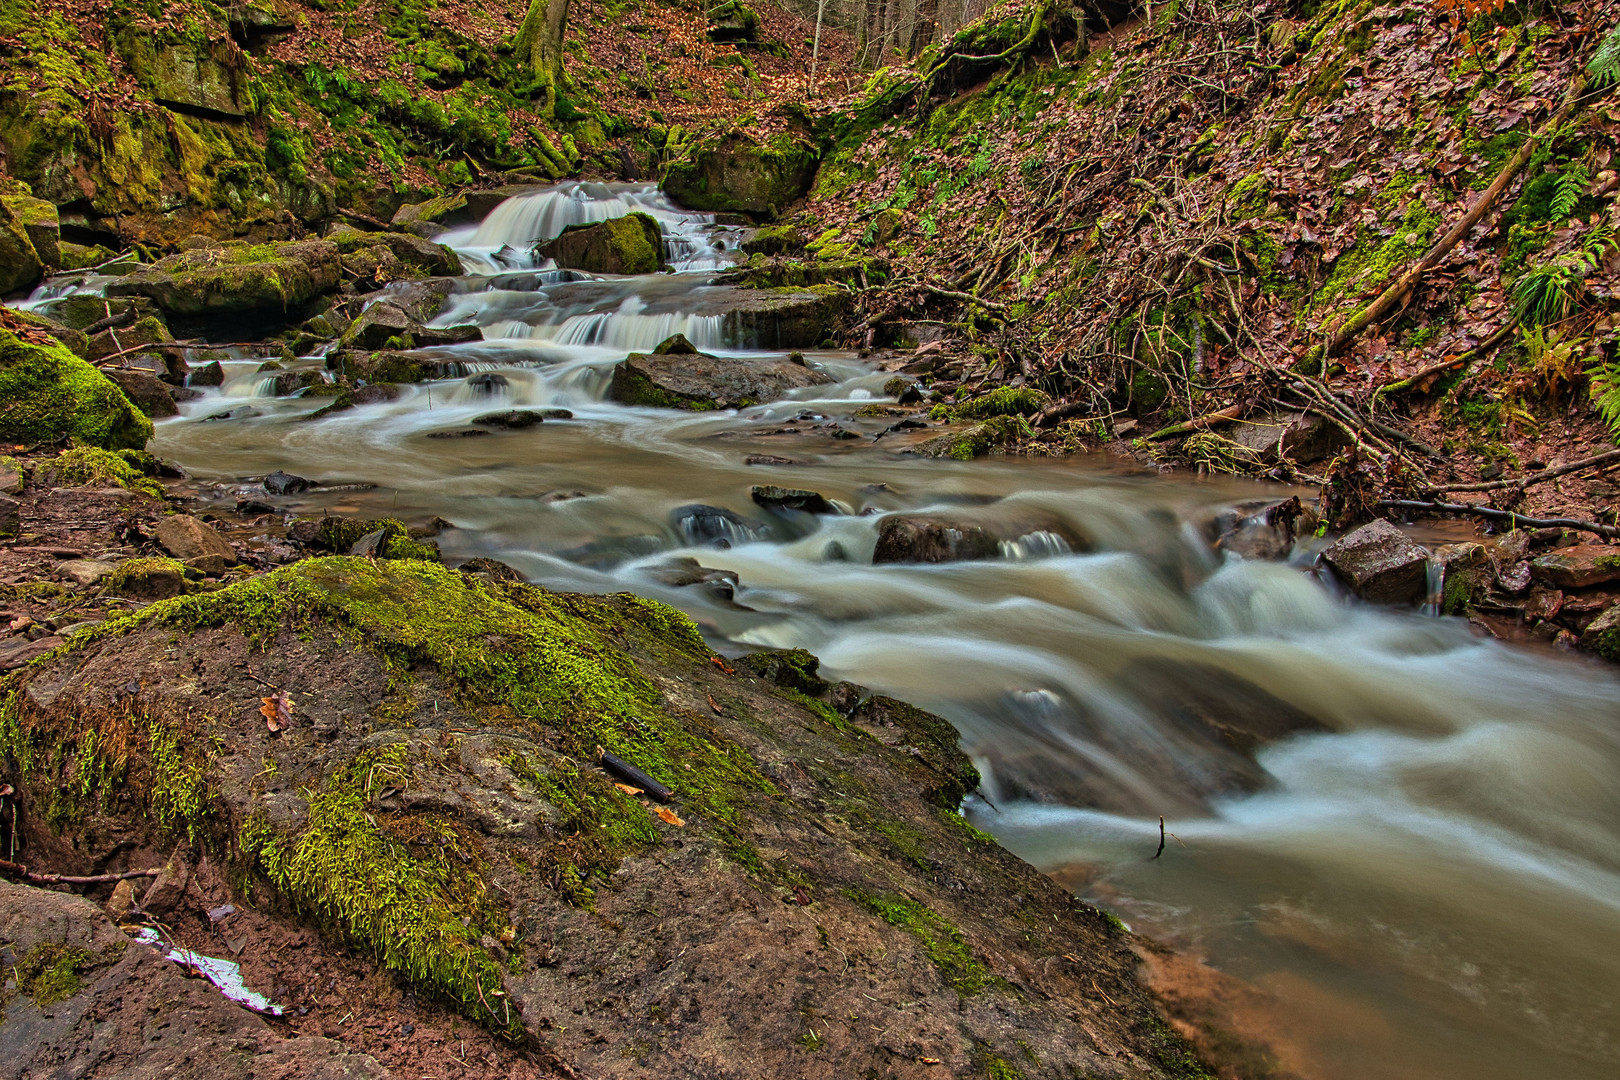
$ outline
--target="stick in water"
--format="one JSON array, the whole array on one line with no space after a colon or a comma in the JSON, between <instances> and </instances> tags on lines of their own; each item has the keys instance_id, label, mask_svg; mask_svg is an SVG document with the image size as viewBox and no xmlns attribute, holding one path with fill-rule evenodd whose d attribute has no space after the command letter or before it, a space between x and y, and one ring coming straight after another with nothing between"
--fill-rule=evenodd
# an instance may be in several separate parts
<instances>
[{"instance_id":1,"label":"stick in water","mask_svg":"<svg viewBox=\"0 0 1620 1080\"><path fill-rule=\"evenodd\" d=\"M1158 848L1153 859L1156 860L1160 857L1165 849L1166 843L1166 830L1164 816L1159 816L1159 841Z\"/></svg>"}]
</instances>

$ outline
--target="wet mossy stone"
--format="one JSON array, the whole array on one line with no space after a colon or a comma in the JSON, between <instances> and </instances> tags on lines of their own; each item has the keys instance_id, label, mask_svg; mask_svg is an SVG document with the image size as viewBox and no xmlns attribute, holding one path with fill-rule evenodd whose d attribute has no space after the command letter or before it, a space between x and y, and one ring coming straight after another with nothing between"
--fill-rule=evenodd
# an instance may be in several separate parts
<instances>
[{"instance_id":1,"label":"wet mossy stone","mask_svg":"<svg viewBox=\"0 0 1620 1080\"><path fill-rule=\"evenodd\" d=\"M211 39L204 31L167 25L156 30L131 26L114 36L115 47L131 73L157 103L194 115L234 120L245 116L246 64L242 50L226 35Z\"/></svg>"},{"instance_id":2,"label":"wet mossy stone","mask_svg":"<svg viewBox=\"0 0 1620 1080\"><path fill-rule=\"evenodd\" d=\"M43 269L40 257L29 237L23 223L4 202L0 202L0 294L15 292L39 280Z\"/></svg>"},{"instance_id":3,"label":"wet mossy stone","mask_svg":"<svg viewBox=\"0 0 1620 1080\"><path fill-rule=\"evenodd\" d=\"M29 447L69 441L110 450L142 449L154 431L150 421L135 407L116 384L58 342L35 344L24 341L8 330L0 329L0 439Z\"/></svg>"},{"instance_id":4,"label":"wet mossy stone","mask_svg":"<svg viewBox=\"0 0 1620 1080\"><path fill-rule=\"evenodd\" d=\"M165 314L196 317L235 314L274 315L290 318L321 294L337 289L342 273L339 248L328 240L251 244L235 242L186 250L166 257L108 285L108 296L143 296L153 300Z\"/></svg>"},{"instance_id":5,"label":"wet mossy stone","mask_svg":"<svg viewBox=\"0 0 1620 1080\"><path fill-rule=\"evenodd\" d=\"M654 350L654 355L699 355L699 350L682 334L678 333L662 341Z\"/></svg>"},{"instance_id":6,"label":"wet mossy stone","mask_svg":"<svg viewBox=\"0 0 1620 1080\"><path fill-rule=\"evenodd\" d=\"M62 267L62 258L60 248L60 227L57 207L49 201L22 194L0 196L0 201L11 213L22 227L41 262L48 267Z\"/></svg>"},{"instance_id":7,"label":"wet mossy stone","mask_svg":"<svg viewBox=\"0 0 1620 1080\"><path fill-rule=\"evenodd\" d=\"M745 213L758 220L774 220L810 190L820 160L816 148L787 134L779 134L762 143L739 131L733 131L691 147L686 158L671 165L663 181L664 190L674 200L690 209Z\"/></svg>"},{"instance_id":8,"label":"wet mossy stone","mask_svg":"<svg viewBox=\"0 0 1620 1080\"><path fill-rule=\"evenodd\" d=\"M634 212L621 217L602 222L569 226L561 235L537 247L539 254L554 261L561 267L595 273L635 275L655 273L664 267L662 232L657 220L645 213Z\"/></svg>"}]
</instances>

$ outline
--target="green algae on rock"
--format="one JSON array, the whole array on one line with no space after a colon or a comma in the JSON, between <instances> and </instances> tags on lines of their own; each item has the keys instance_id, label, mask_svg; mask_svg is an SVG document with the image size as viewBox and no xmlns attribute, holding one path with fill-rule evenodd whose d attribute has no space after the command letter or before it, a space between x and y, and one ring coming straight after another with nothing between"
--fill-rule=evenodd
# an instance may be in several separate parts
<instances>
[{"instance_id":1,"label":"green algae on rock","mask_svg":"<svg viewBox=\"0 0 1620 1080\"><path fill-rule=\"evenodd\" d=\"M151 422L132 404L114 382L59 343L37 344L26 342L8 330L0 329L0 439L31 446L55 444L66 440L110 450L142 449L152 434Z\"/></svg>"},{"instance_id":2,"label":"green algae on rock","mask_svg":"<svg viewBox=\"0 0 1620 1080\"><path fill-rule=\"evenodd\" d=\"M736 130L691 147L686 158L670 165L663 182L664 190L677 202L692 209L744 213L759 219L774 219L808 192L815 176L819 156L812 146L782 133L763 144Z\"/></svg>"},{"instance_id":3,"label":"green algae on rock","mask_svg":"<svg viewBox=\"0 0 1620 1080\"><path fill-rule=\"evenodd\" d=\"M306 241L253 245L237 242L199 246L168 256L108 285L108 296L147 297L167 314L190 317L236 314L291 316L316 297L337 287L342 275L339 247L328 241Z\"/></svg>"}]
</instances>

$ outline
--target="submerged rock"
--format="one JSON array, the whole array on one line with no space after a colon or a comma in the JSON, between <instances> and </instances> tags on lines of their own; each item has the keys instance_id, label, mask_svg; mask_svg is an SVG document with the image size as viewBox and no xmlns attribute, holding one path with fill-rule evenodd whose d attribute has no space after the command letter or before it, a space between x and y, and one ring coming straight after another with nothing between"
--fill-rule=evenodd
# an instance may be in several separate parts
<instances>
[{"instance_id":1,"label":"submerged rock","mask_svg":"<svg viewBox=\"0 0 1620 1080\"><path fill-rule=\"evenodd\" d=\"M1369 602L1387 604L1412 604L1423 600L1427 590L1428 552L1387 521L1379 519L1362 526L1341 538L1324 551L1322 557L1357 596Z\"/></svg>"},{"instance_id":2,"label":"submerged rock","mask_svg":"<svg viewBox=\"0 0 1620 1080\"><path fill-rule=\"evenodd\" d=\"M786 488L773 485L754 485L751 490L751 497L756 504L769 508L791 509L814 514L836 514L838 509L819 493L811 490Z\"/></svg>"},{"instance_id":3,"label":"submerged rock","mask_svg":"<svg viewBox=\"0 0 1620 1080\"><path fill-rule=\"evenodd\" d=\"M0 439L16 444L35 446L70 441L111 450L143 448L153 433L151 423L112 380L57 342L34 344L0 328Z\"/></svg>"},{"instance_id":4,"label":"submerged rock","mask_svg":"<svg viewBox=\"0 0 1620 1080\"><path fill-rule=\"evenodd\" d=\"M585 1076L621 1074L623 1047L651 1037L663 1072L696 1077L735 1061L739 1073L858 1077L925 1050L955 1076L978 1071L986 1056L1053 1063L1034 1075L1119 1073L1117 1054L1131 1054L1133 1076L1166 1077L1188 1051L1156 1018L1151 996L1136 982L1129 934L964 824L955 807L978 778L946 721L888 699L869 699L846 718L826 702L715 661L693 623L673 608L631 596L568 596L426 564L337 557L305 561L217 591L172 599L77 635L65 651L24 671L6 685L7 750L0 779L20 788L19 839L33 867L97 873L132 851L173 850L175 836L193 836L191 858L233 868L209 899L178 897L171 921L195 918L224 901L273 923L315 926L404 982L511 1040L542 1040L548 1057ZM834 1024L811 1056L799 1007L761 1008L790 986L822 1016L858 1015L887 1032L881 1041ZM653 807L623 790L596 764L607 750L673 790L672 802ZM126 968L116 981L124 1006L94 1010L98 1025L148 1017L145 977ZM37 1005L11 1000L0 1039L35 1038ZM94 964L146 964L151 954L89 939ZM258 1020L236 1009L244 1024L211 1058L252 1054ZM90 756L106 745L121 746L127 769L103 781ZM34 945L14 928L23 900L3 885L4 938ZM676 986L689 1023L648 1026ZM60 1031L76 1031L93 998L55 1011ZM278 731L266 686L287 690L289 727ZM148 1056L200 1029L178 1024ZM12 1043L7 1060L32 1060L41 1050ZM52 941L76 932L50 918ZM286 1075L323 1075L307 1060ZM199 982L168 994L213 993ZM55 828L31 808L51 806Z\"/></svg>"},{"instance_id":5,"label":"submerged rock","mask_svg":"<svg viewBox=\"0 0 1620 1080\"><path fill-rule=\"evenodd\" d=\"M655 273L664 267L662 232L657 220L645 213L635 212L622 217L600 222L569 226L557 237L538 246L538 254L555 261L558 266L595 273L635 275Z\"/></svg>"},{"instance_id":6,"label":"submerged rock","mask_svg":"<svg viewBox=\"0 0 1620 1080\"><path fill-rule=\"evenodd\" d=\"M780 399L792 390L831 383L835 380L821 372L781 358L722 358L696 352L689 354L632 354L614 369L609 398L626 404L692 410L739 408Z\"/></svg>"},{"instance_id":7,"label":"submerged rock","mask_svg":"<svg viewBox=\"0 0 1620 1080\"><path fill-rule=\"evenodd\" d=\"M422 346L446 345L481 340L484 335L479 327L469 324L446 327L428 327L396 305L383 299L371 304L351 324L342 336L341 345L346 349L381 350L407 350Z\"/></svg>"},{"instance_id":8,"label":"submerged rock","mask_svg":"<svg viewBox=\"0 0 1620 1080\"><path fill-rule=\"evenodd\" d=\"M1000 553L997 538L980 524L945 520L935 517L892 515L881 521L873 557L874 564L895 563L940 563L994 558Z\"/></svg>"}]
</instances>

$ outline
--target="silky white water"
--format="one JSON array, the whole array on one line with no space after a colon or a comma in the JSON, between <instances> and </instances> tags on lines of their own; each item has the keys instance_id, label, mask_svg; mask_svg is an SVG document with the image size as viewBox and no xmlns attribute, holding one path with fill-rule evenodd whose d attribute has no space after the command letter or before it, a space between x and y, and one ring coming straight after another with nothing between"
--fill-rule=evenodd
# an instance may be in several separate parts
<instances>
[{"instance_id":1,"label":"silky white water","mask_svg":"<svg viewBox=\"0 0 1620 1080\"><path fill-rule=\"evenodd\" d=\"M985 777L968 813L1011 848L1125 920L1264 990L1270 1034L1294 1072L1337 1080L1620 1076L1620 680L1612 668L1561 652L1512 648L1476 637L1463 622L1359 606L1313 576L1308 547L1287 565L1224 561L1209 550L1201 526L1223 506L1282 493L1255 485L1139 475L1093 460L926 461L899 452L929 432L880 434L890 421L852 415L881 396L886 376L846 353L808 355L838 381L748 411L687 414L619 406L604 399L614 363L676 331L724 352L724 290L707 282L735 239L640 187L573 185L507 202L483 223L448 235L472 267L437 322L478 321L489 341L435 351L500 381L456 379L406 388L399 400L299 422L319 401L252 397L252 415L210 421L261 388L252 360L229 365L228 383L159 425L153 450L188 469L201 496L227 504L272 469L375 490L314 491L283 502L288 509L445 518L455 525L439 538L448 561L492 555L547 586L590 591L633 589L689 610L719 649L802 646L822 657L824 673L916 702L952 719ZM526 259L531 240L627 209L649 209L692 255L678 274L594 281ZM1029 523L991 561L931 566L871 564L880 517L903 510ZM493 410L566 406L576 419L475 438L429 439ZM751 503L749 487L764 482L815 490L852 512L842 515L771 514ZM1293 731L1250 756L1211 734L1211 723L1264 716ZM677 557L736 575L735 590L662 584ZM1159 814L1177 837L1156 860ZM798 465L746 465L749 455L772 455ZM1070 552L1064 534L1084 537L1091 551ZM865 437L833 439L829 420Z\"/></svg>"}]
</instances>

